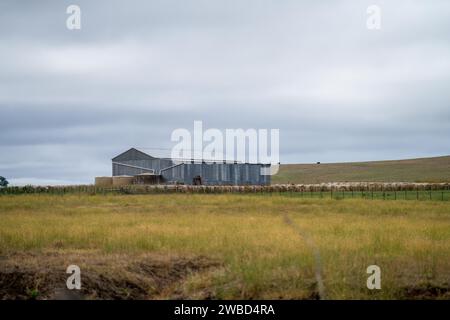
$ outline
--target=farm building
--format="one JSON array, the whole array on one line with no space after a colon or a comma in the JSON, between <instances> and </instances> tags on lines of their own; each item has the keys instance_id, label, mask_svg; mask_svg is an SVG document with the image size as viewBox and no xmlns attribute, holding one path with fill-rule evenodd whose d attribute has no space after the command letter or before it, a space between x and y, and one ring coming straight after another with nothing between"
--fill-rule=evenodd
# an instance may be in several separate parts
<instances>
[{"instance_id":1,"label":"farm building","mask_svg":"<svg viewBox=\"0 0 450 320\"><path fill-rule=\"evenodd\" d=\"M190 185L194 184L211 185L266 185L270 184L270 175L262 175L261 173L263 168L268 169L271 164L258 164L216 161L173 160L169 158L157 158L149 155L134 148L132 148L127 151L117 156L112 159L112 176L135 176L136 180L138 184L166 183L169 184L183 184Z\"/></svg>"}]
</instances>

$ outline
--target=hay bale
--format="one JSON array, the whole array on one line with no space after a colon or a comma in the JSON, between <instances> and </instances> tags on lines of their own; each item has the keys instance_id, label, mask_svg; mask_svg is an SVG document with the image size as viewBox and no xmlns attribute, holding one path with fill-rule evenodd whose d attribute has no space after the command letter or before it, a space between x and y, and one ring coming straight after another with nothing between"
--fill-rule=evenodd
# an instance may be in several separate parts
<instances>
[{"instance_id":1,"label":"hay bale","mask_svg":"<svg viewBox=\"0 0 450 320\"><path fill-rule=\"evenodd\" d=\"M95 177L95 186L100 187L111 187L113 184L113 178L111 177Z\"/></svg>"},{"instance_id":2,"label":"hay bale","mask_svg":"<svg viewBox=\"0 0 450 320\"><path fill-rule=\"evenodd\" d=\"M132 176L116 176L112 177L112 185L115 186L121 186L132 185L134 177Z\"/></svg>"}]
</instances>

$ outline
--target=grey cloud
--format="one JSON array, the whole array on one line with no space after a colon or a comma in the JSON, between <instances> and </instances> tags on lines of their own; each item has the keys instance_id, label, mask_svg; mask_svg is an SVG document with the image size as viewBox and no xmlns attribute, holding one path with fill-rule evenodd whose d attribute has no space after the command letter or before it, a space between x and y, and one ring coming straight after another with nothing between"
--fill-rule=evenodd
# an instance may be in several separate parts
<instances>
[{"instance_id":1,"label":"grey cloud","mask_svg":"<svg viewBox=\"0 0 450 320\"><path fill-rule=\"evenodd\" d=\"M16 183L39 182L91 182L94 175L110 174L110 157L131 146L144 147L150 153L165 153L171 147L170 134L176 127L192 128L193 120L203 120L205 127L228 128L280 128L282 162L349 161L415 157L448 154L450 127L450 93L447 88L450 78L450 44L448 40L450 2L446 1L379 1L382 11L382 30L369 32L365 27L366 9L373 1L343 1L328 3L305 1L211 1L203 0L181 1L7 1L0 3L0 112L2 123L0 134L0 173ZM70 31L65 28L65 7L74 3L80 5L82 12L82 30Z\"/></svg>"}]
</instances>

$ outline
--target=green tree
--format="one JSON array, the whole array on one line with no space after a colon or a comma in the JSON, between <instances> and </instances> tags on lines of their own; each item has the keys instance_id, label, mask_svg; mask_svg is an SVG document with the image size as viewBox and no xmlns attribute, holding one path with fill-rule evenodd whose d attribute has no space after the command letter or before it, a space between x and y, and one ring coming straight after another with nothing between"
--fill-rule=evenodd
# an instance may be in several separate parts
<instances>
[{"instance_id":1,"label":"green tree","mask_svg":"<svg viewBox=\"0 0 450 320\"><path fill-rule=\"evenodd\" d=\"M0 187L7 187L9 183L4 177L0 176Z\"/></svg>"}]
</instances>

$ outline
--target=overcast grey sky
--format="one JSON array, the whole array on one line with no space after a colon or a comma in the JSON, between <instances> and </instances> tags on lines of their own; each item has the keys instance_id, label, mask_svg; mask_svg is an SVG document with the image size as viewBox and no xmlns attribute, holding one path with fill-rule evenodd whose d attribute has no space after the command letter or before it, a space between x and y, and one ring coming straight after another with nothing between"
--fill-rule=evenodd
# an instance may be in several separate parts
<instances>
[{"instance_id":1,"label":"overcast grey sky","mask_svg":"<svg viewBox=\"0 0 450 320\"><path fill-rule=\"evenodd\" d=\"M344 1L257 0L97 1L26 1L2 0L0 4L0 174L15 184L92 183L94 176L111 175L110 158L133 146L156 156L165 152L143 148L171 148L170 133L177 128L192 129L194 120L202 120L205 128L280 128L281 163L331 162L409 158L450 154L450 0ZM367 30L367 6L377 4L382 9L381 30ZM81 6L81 30L68 30L66 9L71 3Z\"/></svg>"}]
</instances>

